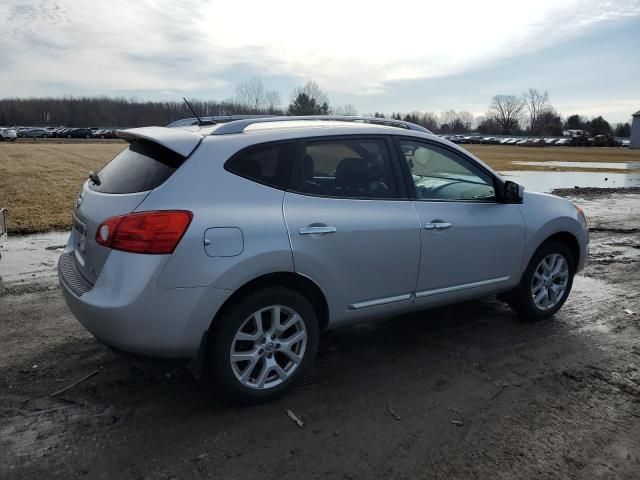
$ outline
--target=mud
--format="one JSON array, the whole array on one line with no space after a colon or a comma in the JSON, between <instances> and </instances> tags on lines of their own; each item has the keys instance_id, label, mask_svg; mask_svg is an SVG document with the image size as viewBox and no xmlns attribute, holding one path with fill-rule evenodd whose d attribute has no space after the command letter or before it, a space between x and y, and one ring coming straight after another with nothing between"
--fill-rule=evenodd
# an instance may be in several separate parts
<instances>
[{"instance_id":1,"label":"mud","mask_svg":"<svg viewBox=\"0 0 640 480\"><path fill-rule=\"evenodd\" d=\"M145 478L296 479L537 478L638 478L640 473L640 277L638 250L640 239L640 191L602 191L572 189L563 193L584 207L593 230L589 266L577 277L569 300L552 321L523 323L503 304L490 298L333 331L324 336L315 366L287 397L266 405L243 409L227 403L216 386L198 385L183 363L124 357L99 344L71 316L52 277L38 275L35 282L0 282L0 478ZM50 394L95 371L99 374L53 398ZM305 423L301 428L287 414L288 409Z\"/></svg>"}]
</instances>

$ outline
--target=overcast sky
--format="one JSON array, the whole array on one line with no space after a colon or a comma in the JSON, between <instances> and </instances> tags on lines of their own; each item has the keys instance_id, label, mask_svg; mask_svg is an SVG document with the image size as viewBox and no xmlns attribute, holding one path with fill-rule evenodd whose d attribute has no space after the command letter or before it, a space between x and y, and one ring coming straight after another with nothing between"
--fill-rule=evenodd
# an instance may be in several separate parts
<instances>
[{"instance_id":1,"label":"overcast sky","mask_svg":"<svg viewBox=\"0 0 640 480\"><path fill-rule=\"evenodd\" d=\"M0 97L79 95L134 96L145 99L178 99L183 96L221 100L233 96L236 83L259 75L267 88L279 90L285 103L294 87L314 78L328 94L333 105L354 104L360 113L420 110L438 112L452 107L483 114L493 94L518 94L530 86L549 91L551 101L562 114L603 115L612 122L627 121L630 114L640 109L640 0L542 0L530 1L500 0L431 2L406 0L399 2L351 1L283 1L39 0L2 0L0 19Z\"/></svg>"}]
</instances>

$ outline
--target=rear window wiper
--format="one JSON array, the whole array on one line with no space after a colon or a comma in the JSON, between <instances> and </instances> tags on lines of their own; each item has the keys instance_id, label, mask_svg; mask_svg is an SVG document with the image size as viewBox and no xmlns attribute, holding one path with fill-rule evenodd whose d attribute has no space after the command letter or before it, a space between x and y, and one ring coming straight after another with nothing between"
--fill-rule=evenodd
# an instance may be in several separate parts
<instances>
[{"instance_id":1,"label":"rear window wiper","mask_svg":"<svg viewBox=\"0 0 640 480\"><path fill-rule=\"evenodd\" d=\"M101 181L97 173L90 171L88 175L88 177L94 184L98 186L101 185Z\"/></svg>"}]
</instances>

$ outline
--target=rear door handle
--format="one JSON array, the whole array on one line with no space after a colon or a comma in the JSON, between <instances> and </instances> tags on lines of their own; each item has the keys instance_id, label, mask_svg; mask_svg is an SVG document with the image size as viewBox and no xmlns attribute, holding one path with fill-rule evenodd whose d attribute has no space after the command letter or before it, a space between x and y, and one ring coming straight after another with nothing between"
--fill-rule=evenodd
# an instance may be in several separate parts
<instances>
[{"instance_id":1,"label":"rear door handle","mask_svg":"<svg viewBox=\"0 0 640 480\"><path fill-rule=\"evenodd\" d=\"M336 227L330 226L309 226L305 227L301 227L299 230L299 235L318 234L325 234L334 233L337 231Z\"/></svg>"},{"instance_id":2,"label":"rear door handle","mask_svg":"<svg viewBox=\"0 0 640 480\"><path fill-rule=\"evenodd\" d=\"M428 223L424 225L424 229L431 230L445 230L451 228L452 224L447 222L436 221L434 222Z\"/></svg>"}]
</instances>

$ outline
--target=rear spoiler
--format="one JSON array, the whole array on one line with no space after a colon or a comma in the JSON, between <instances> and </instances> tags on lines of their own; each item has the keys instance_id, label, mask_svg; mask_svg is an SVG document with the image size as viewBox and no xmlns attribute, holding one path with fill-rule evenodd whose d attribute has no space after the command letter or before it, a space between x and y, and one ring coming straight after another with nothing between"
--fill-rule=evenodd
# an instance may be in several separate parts
<instances>
[{"instance_id":1,"label":"rear spoiler","mask_svg":"<svg viewBox=\"0 0 640 480\"><path fill-rule=\"evenodd\" d=\"M158 144L186 158L192 153L202 140L203 136L195 132L186 130L163 127L144 127L117 131L117 136L127 141L137 140L136 139L148 141Z\"/></svg>"}]
</instances>

